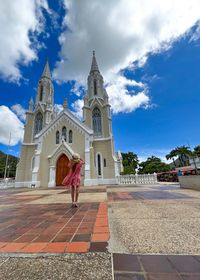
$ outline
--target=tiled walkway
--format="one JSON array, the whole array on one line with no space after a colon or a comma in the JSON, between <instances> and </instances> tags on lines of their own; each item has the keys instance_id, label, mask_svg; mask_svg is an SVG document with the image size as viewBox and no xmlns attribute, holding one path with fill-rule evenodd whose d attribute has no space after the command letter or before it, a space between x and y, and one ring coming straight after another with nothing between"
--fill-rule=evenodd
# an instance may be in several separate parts
<instances>
[{"instance_id":1,"label":"tiled walkway","mask_svg":"<svg viewBox=\"0 0 200 280\"><path fill-rule=\"evenodd\" d=\"M199 212L200 206L200 192L188 190L180 190L178 186L152 186L90 187L81 189L79 208L71 208L70 193L63 189L20 189L0 190L0 257L10 256L6 259L0 259L1 270L5 266L6 272L6 263L13 262L12 253L16 253L20 257L22 253L31 256L35 253L45 255L47 259L50 253L54 253L60 257L65 258L69 255L74 260L73 254L60 254L58 253L86 253L84 254L75 254L86 258L97 258L97 264L101 259L109 273L103 278L99 274L96 278L92 275L81 279L109 279L122 280L200 280L200 235L199 226L200 216ZM108 270L109 262L112 269ZM118 246L118 242L123 245ZM89 271L93 271L91 266Z\"/></svg>"},{"instance_id":2,"label":"tiled walkway","mask_svg":"<svg viewBox=\"0 0 200 280\"><path fill-rule=\"evenodd\" d=\"M105 251L109 237L109 233L107 213L107 202L102 202L80 203L78 208L71 208L71 203L58 203L58 196L66 200L66 191L58 190L47 192L50 190L32 191L27 189L23 192L21 191L11 190L1 191L0 202L1 202L0 221L0 252L21 252L25 253L54 252L74 252L101 251ZM57 194L57 201L49 204L40 204L41 199L46 200ZM105 192L105 190L97 189L97 193L101 192ZM90 194L89 190L84 190L86 192ZM95 191L91 189L91 194ZM36 191L37 195L34 194Z\"/></svg>"}]
</instances>

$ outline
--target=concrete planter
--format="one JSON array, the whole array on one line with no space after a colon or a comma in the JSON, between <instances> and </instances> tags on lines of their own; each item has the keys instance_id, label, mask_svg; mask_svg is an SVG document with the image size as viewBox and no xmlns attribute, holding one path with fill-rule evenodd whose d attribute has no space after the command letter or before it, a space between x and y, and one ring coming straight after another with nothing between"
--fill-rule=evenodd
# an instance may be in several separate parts
<instances>
[{"instance_id":1,"label":"concrete planter","mask_svg":"<svg viewBox=\"0 0 200 280\"><path fill-rule=\"evenodd\" d=\"M200 191L200 175L189 175L187 176L180 176L178 177L181 189L182 188L198 190Z\"/></svg>"}]
</instances>

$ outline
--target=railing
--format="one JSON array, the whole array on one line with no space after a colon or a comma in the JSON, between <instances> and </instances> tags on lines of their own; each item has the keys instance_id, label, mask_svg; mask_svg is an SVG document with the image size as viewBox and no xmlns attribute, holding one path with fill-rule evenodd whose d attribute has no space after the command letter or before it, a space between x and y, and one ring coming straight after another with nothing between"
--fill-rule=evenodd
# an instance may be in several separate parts
<instances>
[{"instance_id":1,"label":"railing","mask_svg":"<svg viewBox=\"0 0 200 280\"><path fill-rule=\"evenodd\" d=\"M157 182L157 174L155 173L153 174L136 175L121 175L117 177L118 184L122 184L126 185L133 184L156 184Z\"/></svg>"},{"instance_id":2,"label":"railing","mask_svg":"<svg viewBox=\"0 0 200 280\"><path fill-rule=\"evenodd\" d=\"M5 179L0 179L0 189L9 188L15 187L15 179L11 178L7 178Z\"/></svg>"}]
</instances>

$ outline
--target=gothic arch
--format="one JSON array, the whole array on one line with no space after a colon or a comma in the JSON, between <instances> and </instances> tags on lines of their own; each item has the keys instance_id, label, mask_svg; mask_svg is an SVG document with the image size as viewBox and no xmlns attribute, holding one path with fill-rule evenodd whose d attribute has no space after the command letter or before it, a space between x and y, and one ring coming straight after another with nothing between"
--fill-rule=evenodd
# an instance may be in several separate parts
<instances>
[{"instance_id":1,"label":"gothic arch","mask_svg":"<svg viewBox=\"0 0 200 280\"><path fill-rule=\"evenodd\" d=\"M56 144L59 144L60 142L60 133L57 129L56 134Z\"/></svg>"},{"instance_id":2,"label":"gothic arch","mask_svg":"<svg viewBox=\"0 0 200 280\"><path fill-rule=\"evenodd\" d=\"M35 135L41 131L43 127L43 116L41 112L38 112L35 117L34 128L34 135Z\"/></svg>"},{"instance_id":3,"label":"gothic arch","mask_svg":"<svg viewBox=\"0 0 200 280\"><path fill-rule=\"evenodd\" d=\"M65 155L67 154L63 153L58 157L56 164L56 186L60 186L61 185L63 180L67 174L68 174L70 170L69 165L69 158Z\"/></svg>"},{"instance_id":4,"label":"gothic arch","mask_svg":"<svg viewBox=\"0 0 200 280\"><path fill-rule=\"evenodd\" d=\"M95 107L92 112L92 122L93 126L94 134L98 136L99 134L99 136L102 135L102 118L100 109L97 107Z\"/></svg>"},{"instance_id":5,"label":"gothic arch","mask_svg":"<svg viewBox=\"0 0 200 280\"><path fill-rule=\"evenodd\" d=\"M65 126L63 126L62 129L62 138L66 143L67 137L67 130Z\"/></svg>"}]
</instances>

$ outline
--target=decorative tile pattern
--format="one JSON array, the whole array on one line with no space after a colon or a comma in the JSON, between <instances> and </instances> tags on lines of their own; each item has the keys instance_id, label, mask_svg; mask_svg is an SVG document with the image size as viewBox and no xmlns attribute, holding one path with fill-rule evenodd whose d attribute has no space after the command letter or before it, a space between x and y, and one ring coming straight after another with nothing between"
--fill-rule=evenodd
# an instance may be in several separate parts
<instances>
[{"instance_id":1,"label":"decorative tile pattern","mask_svg":"<svg viewBox=\"0 0 200 280\"><path fill-rule=\"evenodd\" d=\"M1 209L0 224L0 252L21 252L26 253L49 252L85 252L95 250L99 251L102 243L102 251L105 251L105 243L109 238L109 233L107 211L107 202L93 202L79 203L79 208L71 208L71 203L62 203L64 194L68 191L62 189L48 190L24 190L9 190L1 191L0 201L6 205L12 204L13 207L9 208ZM96 196L95 191L98 195L102 193L104 198L106 194L106 188L100 188L98 189L86 189L82 191L92 200ZM62 198L60 203L50 203L54 197L57 201L59 196ZM43 204L39 204L41 200L47 201ZM99 246L94 245L99 242ZM33 202L35 204L29 204Z\"/></svg>"}]
</instances>

